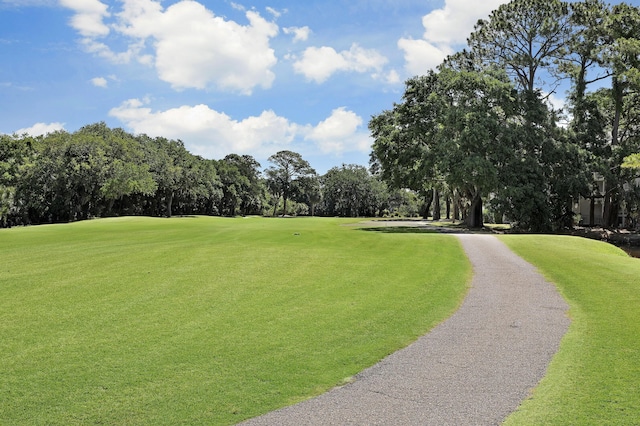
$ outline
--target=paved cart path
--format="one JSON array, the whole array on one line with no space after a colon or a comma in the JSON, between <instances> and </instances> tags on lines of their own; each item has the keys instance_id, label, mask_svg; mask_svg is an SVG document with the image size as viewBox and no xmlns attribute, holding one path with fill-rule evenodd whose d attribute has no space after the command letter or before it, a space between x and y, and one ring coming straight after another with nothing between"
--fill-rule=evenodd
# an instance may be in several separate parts
<instances>
[{"instance_id":1,"label":"paved cart path","mask_svg":"<svg viewBox=\"0 0 640 426\"><path fill-rule=\"evenodd\" d=\"M411 345L393 354L358 375L353 383L332 390L316 398L249 420L247 425L496 425L517 408L544 375L547 367L569 325L566 313L568 307L553 285L546 282L531 265L516 255L493 235L463 234L458 236L474 268L474 276L470 290L459 310L448 319Z\"/></svg>"}]
</instances>

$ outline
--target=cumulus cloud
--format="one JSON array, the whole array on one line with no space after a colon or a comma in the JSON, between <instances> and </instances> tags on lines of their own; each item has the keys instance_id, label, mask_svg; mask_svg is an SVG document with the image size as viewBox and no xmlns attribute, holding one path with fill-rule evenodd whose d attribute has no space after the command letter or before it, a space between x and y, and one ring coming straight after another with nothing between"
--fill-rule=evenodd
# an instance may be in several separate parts
<instances>
[{"instance_id":1,"label":"cumulus cloud","mask_svg":"<svg viewBox=\"0 0 640 426\"><path fill-rule=\"evenodd\" d=\"M183 140L197 154L212 158L220 158L229 153L252 154L263 151L272 153L276 150L283 149L294 139L297 129L296 125L270 111L264 111L258 116L249 117L242 120L236 120L224 113L216 111L203 104L192 106L183 106L162 111L154 111L147 106L148 100L131 99L111 110L109 114L123 122L136 133L144 133L154 137L159 136Z\"/></svg>"},{"instance_id":2,"label":"cumulus cloud","mask_svg":"<svg viewBox=\"0 0 640 426\"><path fill-rule=\"evenodd\" d=\"M387 62L387 58L382 55L375 50L371 49L365 49L354 43L349 50L338 52L334 49L326 46L320 47L310 47L305 50L301 58L293 64L295 72L302 74L309 80L319 83L323 83L335 73L341 71L363 73L369 71L379 72Z\"/></svg>"},{"instance_id":3,"label":"cumulus cloud","mask_svg":"<svg viewBox=\"0 0 640 426\"><path fill-rule=\"evenodd\" d=\"M294 42L307 41L311 32L310 28L307 26L302 27L291 27L283 28L283 32L288 35L292 34L294 36L293 40Z\"/></svg>"},{"instance_id":4,"label":"cumulus cloud","mask_svg":"<svg viewBox=\"0 0 640 426\"><path fill-rule=\"evenodd\" d=\"M343 108L338 108L325 120L315 125L294 123L270 110L263 111L260 115L237 120L224 113L216 111L206 105L182 106L161 111L154 111L150 108L148 99L130 99L110 111L109 115L121 121L135 133L143 133L153 137L160 136L183 140L190 150L196 154L209 158L221 158L230 153L248 154L258 157L265 157L283 149L291 149L292 144L303 141L311 142L325 153L340 153L348 151L368 151L371 143L363 126L363 119L353 112Z\"/></svg>"},{"instance_id":5,"label":"cumulus cloud","mask_svg":"<svg viewBox=\"0 0 640 426\"><path fill-rule=\"evenodd\" d=\"M108 82L106 78L102 77L96 77L92 79L91 78L91 82L94 86L103 88L107 88L108 86Z\"/></svg>"},{"instance_id":6,"label":"cumulus cloud","mask_svg":"<svg viewBox=\"0 0 640 426\"><path fill-rule=\"evenodd\" d=\"M49 123L45 123L39 122L30 127L16 130L14 133L18 135L28 134L32 136L39 136L44 135L58 131L64 130L64 123L55 122Z\"/></svg>"},{"instance_id":7,"label":"cumulus cloud","mask_svg":"<svg viewBox=\"0 0 640 426\"><path fill-rule=\"evenodd\" d=\"M362 129L363 123L363 119L355 113L346 109L344 106L333 110L331 116L321 122L309 131L305 138L307 140L313 141L323 153L341 153L345 151L359 151L366 152L370 150L371 145L371 141L368 134Z\"/></svg>"},{"instance_id":8,"label":"cumulus cloud","mask_svg":"<svg viewBox=\"0 0 640 426\"><path fill-rule=\"evenodd\" d=\"M406 70L411 74L422 74L440 64L444 58L456 51L456 47L464 44L479 19L486 19L492 11L496 9L502 4L508 3L508 0L489 0L472 2L468 0L446 0L442 8L434 10L421 18L425 30L422 39L401 38L398 42L398 47L404 51L406 66Z\"/></svg>"},{"instance_id":9,"label":"cumulus cloud","mask_svg":"<svg viewBox=\"0 0 640 426\"><path fill-rule=\"evenodd\" d=\"M110 30L108 26L103 23L104 18L109 17L108 6L98 0L60 0L60 4L65 7L72 9L75 13L70 22L71 26L79 32L82 36L90 38L97 37L103 37L109 34Z\"/></svg>"},{"instance_id":10,"label":"cumulus cloud","mask_svg":"<svg viewBox=\"0 0 640 426\"><path fill-rule=\"evenodd\" d=\"M423 17L422 22L425 29L424 39L433 43L443 43L448 45L465 43L467 38L472 31L474 26L479 19L486 19L492 11L498 8L499 6L509 2L506 0L486 0L479 2L471 2L467 0L446 0L444 7L433 11L429 14Z\"/></svg>"},{"instance_id":11,"label":"cumulus cloud","mask_svg":"<svg viewBox=\"0 0 640 426\"><path fill-rule=\"evenodd\" d=\"M178 90L190 88L201 89L215 88L249 94L257 87L270 88L276 75L270 70L278 63L274 51L268 43L280 31L276 24L265 19L256 11L245 11L248 24L243 25L216 15L199 2L190 0L181 0L165 9L158 0L122 0L122 9L114 15L117 21L109 26L104 21L112 15L105 4L97 0L61 0L62 5L76 11L70 25L84 37L82 43L89 52L118 63L126 63L135 58L141 63L155 66L159 78ZM110 34L119 37L124 36L129 42L127 51L116 53L109 46L107 38Z\"/></svg>"},{"instance_id":12,"label":"cumulus cloud","mask_svg":"<svg viewBox=\"0 0 640 426\"><path fill-rule=\"evenodd\" d=\"M387 83L390 84L397 84L402 82L402 81L399 74L396 70L391 70L385 77Z\"/></svg>"},{"instance_id":13,"label":"cumulus cloud","mask_svg":"<svg viewBox=\"0 0 640 426\"><path fill-rule=\"evenodd\" d=\"M418 39L411 39L403 38L398 41L398 47L404 51L405 63L405 68L408 73L412 75L420 75L425 74L428 70L433 69L439 65L450 54L454 53L453 49L447 46L438 47L424 40Z\"/></svg>"}]
</instances>

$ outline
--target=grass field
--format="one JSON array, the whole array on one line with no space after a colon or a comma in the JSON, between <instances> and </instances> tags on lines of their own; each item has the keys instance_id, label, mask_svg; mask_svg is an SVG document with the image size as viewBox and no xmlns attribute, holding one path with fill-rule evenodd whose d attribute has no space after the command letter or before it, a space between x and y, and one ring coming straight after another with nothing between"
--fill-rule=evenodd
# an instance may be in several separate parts
<instances>
[{"instance_id":1,"label":"grass field","mask_svg":"<svg viewBox=\"0 0 640 426\"><path fill-rule=\"evenodd\" d=\"M640 425L640 259L629 258L622 250L606 243L574 237L532 236L505 236L502 240L517 253L536 266L548 279L556 284L560 292L570 305L571 326L550 366L547 374L534 393L505 424L514 425Z\"/></svg>"},{"instance_id":2,"label":"grass field","mask_svg":"<svg viewBox=\"0 0 640 426\"><path fill-rule=\"evenodd\" d=\"M464 296L471 271L456 238L431 234L362 232L345 220L332 219L198 218L121 218L0 231L0 425L138 424L230 424L323 392L414 340L454 311Z\"/></svg>"}]
</instances>

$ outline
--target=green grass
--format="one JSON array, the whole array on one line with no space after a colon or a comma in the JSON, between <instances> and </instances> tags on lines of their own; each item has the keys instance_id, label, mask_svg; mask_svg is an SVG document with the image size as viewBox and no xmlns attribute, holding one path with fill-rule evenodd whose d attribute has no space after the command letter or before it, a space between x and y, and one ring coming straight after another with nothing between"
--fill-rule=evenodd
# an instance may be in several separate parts
<instances>
[{"instance_id":1,"label":"green grass","mask_svg":"<svg viewBox=\"0 0 640 426\"><path fill-rule=\"evenodd\" d=\"M570 305L571 326L549 368L547 374L530 398L507 420L506 425L637 425L640 421L640 259L629 258L622 250L605 243L574 237L550 236L505 236L501 239L517 253L536 266L548 279L556 284L560 292Z\"/></svg>"},{"instance_id":2,"label":"green grass","mask_svg":"<svg viewBox=\"0 0 640 426\"><path fill-rule=\"evenodd\" d=\"M121 218L0 231L0 425L138 424L230 424L314 396L336 385L417 338L452 313L463 299L471 271L456 238L431 234L390 234L361 231L348 220L303 218L295 219L231 219L198 217L165 219Z\"/></svg>"}]
</instances>

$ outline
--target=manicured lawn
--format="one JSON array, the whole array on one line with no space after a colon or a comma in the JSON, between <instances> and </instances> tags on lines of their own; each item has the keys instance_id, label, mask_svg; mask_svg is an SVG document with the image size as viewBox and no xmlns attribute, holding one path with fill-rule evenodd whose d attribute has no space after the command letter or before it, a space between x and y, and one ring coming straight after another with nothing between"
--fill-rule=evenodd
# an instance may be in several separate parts
<instances>
[{"instance_id":1,"label":"manicured lawn","mask_svg":"<svg viewBox=\"0 0 640 426\"><path fill-rule=\"evenodd\" d=\"M571 326L549 368L548 373L534 393L505 424L510 425L636 425L640 423L640 259L629 258L622 250L605 243L573 237L549 236L505 236L502 240L517 253L540 269L550 281L554 282L570 305Z\"/></svg>"},{"instance_id":2,"label":"manicured lawn","mask_svg":"<svg viewBox=\"0 0 640 426\"><path fill-rule=\"evenodd\" d=\"M455 311L465 293L471 270L455 237L429 234L362 232L345 220L332 219L122 218L0 231L0 425L138 424L230 424L323 392L414 340Z\"/></svg>"}]
</instances>

